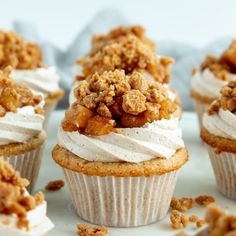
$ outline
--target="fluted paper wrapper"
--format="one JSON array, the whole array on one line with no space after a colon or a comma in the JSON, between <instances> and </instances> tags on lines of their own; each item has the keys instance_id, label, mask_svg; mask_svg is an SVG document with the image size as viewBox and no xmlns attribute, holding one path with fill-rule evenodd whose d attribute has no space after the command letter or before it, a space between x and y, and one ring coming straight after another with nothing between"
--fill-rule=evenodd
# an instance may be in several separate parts
<instances>
[{"instance_id":1,"label":"fluted paper wrapper","mask_svg":"<svg viewBox=\"0 0 236 236\"><path fill-rule=\"evenodd\" d=\"M195 111L197 114L199 125L200 128L202 125L202 120L204 112L206 111L209 106L209 104L207 104L201 103L197 101L194 98L193 102Z\"/></svg>"},{"instance_id":2,"label":"fluted paper wrapper","mask_svg":"<svg viewBox=\"0 0 236 236\"><path fill-rule=\"evenodd\" d=\"M43 129L46 130L47 130L48 124L53 111L54 111L58 103L57 101L55 102L54 102L50 104L45 104L44 109L44 115L45 117L43 125Z\"/></svg>"},{"instance_id":3,"label":"fluted paper wrapper","mask_svg":"<svg viewBox=\"0 0 236 236\"><path fill-rule=\"evenodd\" d=\"M89 176L66 169L63 169L67 183L71 192L73 204L79 216L83 219L94 224L101 225L119 227L126 227L146 225L164 218L168 210L175 186L177 177L177 171L170 172L161 176L155 175L148 177L118 177L108 176L104 177L94 176Z\"/></svg>"},{"instance_id":4,"label":"fluted paper wrapper","mask_svg":"<svg viewBox=\"0 0 236 236\"><path fill-rule=\"evenodd\" d=\"M11 164L15 170L19 171L21 175L21 177L27 178L30 182L30 184L27 188L27 189L30 193L32 192L38 176L41 164L43 148L44 145L42 145L39 148L23 154L19 155L7 156L3 156L3 158Z\"/></svg>"},{"instance_id":5,"label":"fluted paper wrapper","mask_svg":"<svg viewBox=\"0 0 236 236\"><path fill-rule=\"evenodd\" d=\"M214 148L208 145L206 145L211 161L213 168L218 187L219 191L229 198L235 200L236 200L236 154L234 153L226 152L216 153Z\"/></svg>"}]
</instances>

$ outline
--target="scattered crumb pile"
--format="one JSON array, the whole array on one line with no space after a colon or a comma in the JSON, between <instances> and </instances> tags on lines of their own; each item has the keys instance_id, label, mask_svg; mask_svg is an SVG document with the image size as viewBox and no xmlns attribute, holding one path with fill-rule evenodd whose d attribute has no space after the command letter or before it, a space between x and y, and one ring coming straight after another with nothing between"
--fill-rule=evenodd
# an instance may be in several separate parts
<instances>
[{"instance_id":1,"label":"scattered crumb pile","mask_svg":"<svg viewBox=\"0 0 236 236\"><path fill-rule=\"evenodd\" d=\"M33 69L44 66L43 65L42 58L42 53L40 47L36 44L29 42L25 40L20 36L13 32L8 32L0 31L0 69L10 65L11 66L16 69Z\"/></svg>"},{"instance_id":2,"label":"scattered crumb pile","mask_svg":"<svg viewBox=\"0 0 236 236\"><path fill-rule=\"evenodd\" d=\"M225 109L223 110L228 110L233 113L236 113L236 81L231 81L225 86L221 89L221 95L219 99L214 101L211 105L208 110L208 114L211 115L212 115L218 112L220 108Z\"/></svg>"},{"instance_id":3,"label":"scattered crumb pile","mask_svg":"<svg viewBox=\"0 0 236 236\"><path fill-rule=\"evenodd\" d=\"M1 71L0 69L0 117L3 117L6 113L7 112L16 112L17 108L20 108L26 106L34 106L35 108L35 112L39 114L43 114L43 110L38 107L36 107L42 100L42 96L38 95L34 95L31 91L26 85L22 84L15 84L13 80L9 78L10 72L11 74L12 68L10 67L7 67Z\"/></svg>"},{"instance_id":4,"label":"scattered crumb pile","mask_svg":"<svg viewBox=\"0 0 236 236\"><path fill-rule=\"evenodd\" d=\"M198 228L203 226L205 223L205 221L200 219L195 215L188 216L184 213L192 208L195 204L202 206L206 206L216 201L215 200L212 196L203 195L196 198L195 199L191 198L186 198L186 197L178 199L177 198L173 198L170 205L171 209L171 213L170 218L172 228L176 229L185 228L188 224L190 222L195 223Z\"/></svg>"},{"instance_id":5,"label":"scattered crumb pile","mask_svg":"<svg viewBox=\"0 0 236 236\"><path fill-rule=\"evenodd\" d=\"M88 225L84 224L77 224L77 235L80 236L104 236L108 234L108 230L107 228L103 226L99 226L89 227Z\"/></svg>"},{"instance_id":6,"label":"scattered crumb pile","mask_svg":"<svg viewBox=\"0 0 236 236\"><path fill-rule=\"evenodd\" d=\"M60 180L56 180L48 182L48 183L45 187L46 190L49 191L57 191L64 187L65 184L64 181L59 179Z\"/></svg>"},{"instance_id":7,"label":"scattered crumb pile","mask_svg":"<svg viewBox=\"0 0 236 236\"><path fill-rule=\"evenodd\" d=\"M15 214L18 218L17 226L20 228L28 229L29 225L27 218L27 212L33 209L42 203L44 199L44 195L40 192L36 193L35 196L27 195L25 193L25 187L29 184L28 180L20 177L19 173L12 168L7 162L0 158L0 214L12 215ZM2 222L7 224L10 222Z\"/></svg>"}]
</instances>

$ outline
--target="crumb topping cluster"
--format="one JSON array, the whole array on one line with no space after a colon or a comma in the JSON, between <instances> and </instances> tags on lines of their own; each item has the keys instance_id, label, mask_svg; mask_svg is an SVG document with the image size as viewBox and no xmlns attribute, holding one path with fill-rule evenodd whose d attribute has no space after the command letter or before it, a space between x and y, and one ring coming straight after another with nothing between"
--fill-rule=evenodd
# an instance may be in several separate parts
<instances>
[{"instance_id":1,"label":"crumb topping cluster","mask_svg":"<svg viewBox=\"0 0 236 236\"><path fill-rule=\"evenodd\" d=\"M132 27L128 28L122 28L114 29L110 34L103 36L98 36L93 39L93 44L92 48L91 53L86 56L77 62L83 67L83 73L85 77L89 76L95 73L101 74L105 71L113 70L118 69L123 69L127 75L135 70L144 70L149 72L153 77L157 81L163 83L167 83L169 80L171 74L169 66L174 62L173 59L166 57L157 57L157 53L154 44L144 36L144 29L141 27ZM79 76L78 79L84 79Z\"/></svg>"},{"instance_id":2,"label":"crumb topping cluster","mask_svg":"<svg viewBox=\"0 0 236 236\"><path fill-rule=\"evenodd\" d=\"M42 53L40 47L36 44L29 42L25 40L20 36L13 32L8 32L0 31L0 68L3 68L9 65L16 69L33 69L44 66L43 65L42 60Z\"/></svg>"},{"instance_id":3,"label":"crumb topping cluster","mask_svg":"<svg viewBox=\"0 0 236 236\"><path fill-rule=\"evenodd\" d=\"M234 40L229 47L220 57L208 56L206 57L201 66L202 71L203 70L207 68L210 69L213 74L218 78L222 80L229 80L229 73L236 73L236 40Z\"/></svg>"},{"instance_id":4,"label":"crumb topping cluster","mask_svg":"<svg viewBox=\"0 0 236 236\"><path fill-rule=\"evenodd\" d=\"M18 218L17 227L28 229L29 223L27 219L27 212L33 209L37 206L43 202L44 198L43 194L40 192L33 196L29 195L25 195L24 189L29 183L27 179L21 178L19 173L12 168L7 162L0 158L0 214L4 214L9 215L16 214Z\"/></svg>"},{"instance_id":5,"label":"crumb topping cluster","mask_svg":"<svg viewBox=\"0 0 236 236\"><path fill-rule=\"evenodd\" d=\"M140 39L143 43L147 44L152 50L156 51L156 46L154 42L149 39L145 36L145 30L142 26L136 25L128 27L118 27L111 30L108 34L104 34L96 35L92 38L92 47L90 53L90 55L93 55L108 43L112 41L115 41L120 38L123 37L130 35L133 35Z\"/></svg>"},{"instance_id":6,"label":"crumb topping cluster","mask_svg":"<svg viewBox=\"0 0 236 236\"><path fill-rule=\"evenodd\" d=\"M209 206L207 210L205 219L209 226L209 235L214 236L223 235L228 236L232 236L236 235L236 216L230 215L225 214L219 207L212 205L210 206Z\"/></svg>"},{"instance_id":7,"label":"crumb topping cluster","mask_svg":"<svg viewBox=\"0 0 236 236\"><path fill-rule=\"evenodd\" d=\"M126 76L125 71L117 69L113 71L105 71L100 76L97 72L91 77L79 82L78 87L73 91L77 100L69 109L66 113L62 126L65 131L79 131L91 135L102 135L110 133L114 127L118 128L127 127L125 128L141 127L147 122L151 123L155 120L166 119L170 119L170 115L176 110L176 104L171 102L169 99L166 91L161 84L155 82L151 82L146 79L142 73L136 71Z\"/></svg>"},{"instance_id":8,"label":"crumb topping cluster","mask_svg":"<svg viewBox=\"0 0 236 236\"><path fill-rule=\"evenodd\" d=\"M17 108L20 108L26 106L36 106L42 101L42 97L38 95L34 95L31 91L26 85L22 84L15 84L13 80L9 78L12 69L11 67L7 67L2 70L2 72L0 69L0 117L3 117L6 113L7 112L16 112ZM43 111L39 108L35 108L35 112L42 115Z\"/></svg>"},{"instance_id":9,"label":"crumb topping cluster","mask_svg":"<svg viewBox=\"0 0 236 236\"><path fill-rule=\"evenodd\" d=\"M188 222L195 223L195 224L197 228L201 227L206 223L205 220L202 220L197 217L199 216L193 215L189 216L184 213L193 208L194 204L196 204L200 206L207 206L212 203L216 200L211 196L206 195L202 195L195 198L196 199L191 198L187 198L185 197L178 199L173 197L170 205L171 211L170 219L172 228L176 229L185 228L190 223Z\"/></svg>"},{"instance_id":10,"label":"crumb topping cluster","mask_svg":"<svg viewBox=\"0 0 236 236\"><path fill-rule=\"evenodd\" d=\"M98 226L90 227L88 225L84 224L77 224L77 235L80 236L104 236L108 234L108 231L107 227L102 226Z\"/></svg>"},{"instance_id":11,"label":"crumb topping cluster","mask_svg":"<svg viewBox=\"0 0 236 236\"><path fill-rule=\"evenodd\" d=\"M236 113L236 81L231 81L233 82L230 82L225 86L221 89L221 94L220 98L214 101L211 105L208 110L208 114L211 115L212 115L218 112L220 108L225 109L223 110L228 110L233 113Z\"/></svg>"}]
</instances>

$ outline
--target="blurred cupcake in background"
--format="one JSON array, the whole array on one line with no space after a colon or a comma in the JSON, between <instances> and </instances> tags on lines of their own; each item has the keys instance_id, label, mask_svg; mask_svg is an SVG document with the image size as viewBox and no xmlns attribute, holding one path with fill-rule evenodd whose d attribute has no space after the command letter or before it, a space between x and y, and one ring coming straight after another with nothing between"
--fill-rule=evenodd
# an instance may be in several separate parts
<instances>
[{"instance_id":1,"label":"blurred cupcake in background","mask_svg":"<svg viewBox=\"0 0 236 236\"><path fill-rule=\"evenodd\" d=\"M90 76L95 72L99 74L109 70L120 69L124 70L126 74L132 73L133 71L137 71L143 74L147 80L156 81L164 85L166 88L170 99L180 105L180 100L176 91L168 85L171 74L170 65L175 61L171 58L167 57L157 56L157 52L155 44L145 36L145 29L141 26L131 26L129 27L119 27L112 30L107 34L101 35L95 35L92 40L91 49L87 55L77 61L74 67L74 73L76 81L72 88L70 95L70 104L72 104L75 99L74 94L74 89L81 81ZM181 115L181 110L179 106L179 112Z\"/></svg>"},{"instance_id":2,"label":"blurred cupcake in background","mask_svg":"<svg viewBox=\"0 0 236 236\"><path fill-rule=\"evenodd\" d=\"M47 210L47 204L44 199L44 195L40 192L37 193L33 196L27 192L26 187L29 183L27 179L22 178L17 171L16 171L6 162L0 157L0 200L1 204L0 211L0 235L3 236L45 236L49 234L47 234L54 226L50 219L46 216Z\"/></svg>"},{"instance_id":3,"label":"blurred cupcake in background","mask_svg":"<svg viewBox=\"0 0 236 236\"><path fill-rule=\"evenodd\" d=\"M221 95L219 99L214 101L211 105L207 112L204 113L202 124L201 133L201 137L206 145L211 161L214 171L218 187L220 191L229 198L236 200L236 81L229 83L221 89Z\"/></svg>"},{"instance_id":4,"label":"blurred cupcake in background","mask_svg":"<svg viewBox=\"0 0 236 236\"><path fill-rule=\"evenodd\" d=\"M46 138L46 134L43 130L44 112L43 108L44 106L44 101L42 96L33 94L31 90L25 84L16 84L9 76L12 68L8 67L1 71L0 72L0 157L2 157L10 163L17 170L21 173L22 177L26 178L30 180L30 184L27 190L32 191L38 175L41 163L43 147L44 142Z\"/></svg>"},{"instance_id":5,"label":"blurred cupcake in background","mask_svg":"<svg viewBox=\"0 0 236 236\"><path fill-rule=\"evenodd\" d=\"M53 148L52 156L56 163L62 167L72 196L73 204L79 216L84 219L95 224L119 227L129 227L149 224L164 218L168 210L175 186L178 172L188 159L188 155L183 143L181 130L179 126L179 118L173 115L178 106L169 99L165 88L159 83L155 81L149 81L143 73L138 70L134 70L126 75L124 70L105 71L100 74L96 73L82 81L75 90L76 100L67 111L58 133L58 144Z\"/></svg>"},{"instance_id":6,"label":"blurred cupcake in background","mask_svg":"<svg viewBox=\"0 0 236 236\"><path fill-rule=\"evenodd\" d=\"M212 102L220 96L220 91L222 87L226 85L230 81L236 81L236 41L233 41L227 50L219 57L207 56L201 65L199 69L193 69L192 82L191 96L194 102L195 110L198 116L200 126L201 126L202 118L203 114Z\"/></svg>"},{"instance_id":7,"label":"blurred cupcake in background","mask_svg":"<svg viewBox=\"0 0 236 236\"><path fill-rule=\"evenodd\" d=\"M13 67L13 70L10 76L18 83L24 83L28 85L34 92L39 92L43 94L45 101L45 107L44 105L45 115L44 128L46 128L49 118L52 112L55 108L59 100L63 96L64 92L59 86L59 77L54 68L46 66L43 62L42 56L42 52L40 48L37 44L32 43L25 40L20 36L13 32L8 32L0 31L0 68L4 68L4 67L9 65Z\"/></svg>"}]
</instances>

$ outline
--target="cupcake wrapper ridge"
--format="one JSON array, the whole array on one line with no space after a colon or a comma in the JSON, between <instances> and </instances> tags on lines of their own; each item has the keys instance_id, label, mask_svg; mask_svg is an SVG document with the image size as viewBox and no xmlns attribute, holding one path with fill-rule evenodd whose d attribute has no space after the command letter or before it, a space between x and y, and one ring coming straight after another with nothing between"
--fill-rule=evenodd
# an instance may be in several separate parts
<instances>
[{"instance_id":1,"label":"cupcake wrapper ridge","mask_svg":"<svg viewBox=\"0 0 236 236\"><path fill-rule=\"evenodd\" d=\"M155 175L148 177L118 177L108 176L104 177L96 176L89 176L63 168L64 174L72 196L72 201L78 215L83 219L89 222L100 225L119 227L141 226L155 222L165 217L169 208L176 182L178 171L173 171L163 175Z\"/></svg>"},{"instance_id":2,"label":"cupcake wrapper ridge","mask_svg":"<svg viewBox=\"0 0 236 236\"><path fill-rule=\"evenodd\" d=\"M195 111L197 114L199 125L200 128L202 125L202 118L204 113L207 109L209 106L208 104L201 103L193 99L193 102Z\"/></svg>"},{"instance_id":3,"label":"cupcake wrapper ridge","mask_svg":"<svg viewBox=\"0 0 236 236\"><path fill-rule=\"evenodd\" d=\"M206 145L211 161L213 168L218 187L219 191L227 197L231 199L236 200L236 154L234 153L226 152L216 153L214 148L208 145Z\"/></svg>"}]
</instances>

